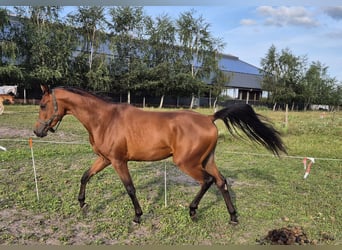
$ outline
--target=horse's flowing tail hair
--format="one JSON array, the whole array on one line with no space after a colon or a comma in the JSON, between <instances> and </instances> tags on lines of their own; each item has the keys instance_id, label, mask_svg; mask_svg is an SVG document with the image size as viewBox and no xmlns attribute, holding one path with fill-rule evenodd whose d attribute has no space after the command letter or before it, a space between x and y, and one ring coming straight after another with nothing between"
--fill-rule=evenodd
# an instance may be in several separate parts
<instances>
[{"instance_id":1,"label":"horse's flowing tail hair","mask_svg":"<svg viewBox=\"0 0 342 250\"><path fill-rule=\"evenodd\" d=\"M265 147L279 157L279 152L287 153L285 146L281 140L279 132L274 129L267 121L265 117L255 113L251 106L247 104L235 104L231 106L218 111L213 115L213 121L220 119L224 122L228 129L231 134L234 134L234 130L236 133L236 128L240 129L253 141L255 141Z\"/></svg>"}]
</instances>

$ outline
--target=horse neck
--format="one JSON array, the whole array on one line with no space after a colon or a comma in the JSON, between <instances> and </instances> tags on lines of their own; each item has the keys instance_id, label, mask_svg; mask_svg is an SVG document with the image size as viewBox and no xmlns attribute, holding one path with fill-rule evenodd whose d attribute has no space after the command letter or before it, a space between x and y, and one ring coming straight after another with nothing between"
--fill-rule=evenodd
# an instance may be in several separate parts
<instances>
[{"instance_id":1,"label":"horse neck","mask_svg":"<svg viewBox=\"0 0 342 250\"><path fill-rule=\"evenodd\" d=\"M109 109L112 105L98 98L90 96L84 96L77 94L72 93L69 97L63 97L64 99L63 104L67 114L71 114L77 118L89 132L90 132L97 127L105 124L102 119L108 118L108 114L105 110ZM66 95L61 95L64 96Z\"/></svg>"}]
</instances>

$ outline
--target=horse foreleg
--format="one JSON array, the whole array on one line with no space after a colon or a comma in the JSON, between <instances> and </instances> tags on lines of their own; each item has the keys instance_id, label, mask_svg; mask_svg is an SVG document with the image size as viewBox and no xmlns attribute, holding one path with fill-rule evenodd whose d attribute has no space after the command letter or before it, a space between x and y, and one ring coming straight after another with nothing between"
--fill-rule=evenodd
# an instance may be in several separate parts
<instances>
[{"instance_id":1,"label":"horse foreleg","mask_svg":"<svg viewBox=\"0 0 342 250\"><path fill-rule=\"evenodd\" d=\"M91 177L102 170L111 163L100 156L99 158L97 158L91 167L86 171L84 173L81 179L80 191L79 192L78 200L81 208L84 209L86 205L85 200L85 196L86 186Z\"/></svg>"},{"instance_id":2,"label":"horse foreleg","mask_svg":"<svg viewBox=\"0 0 342 250\"><path fill-rule=\"evenodd\" d=\"M136 192L132 179L128 170L127 162L120 162L116 161L111 163L113 165L121 180L124 185L129 196L130 197L134 207L135 212L135 216L133 220L136 223L140 223L141 217L143 213L137 198L136 196Z\"/></svg>"}]
</instances>

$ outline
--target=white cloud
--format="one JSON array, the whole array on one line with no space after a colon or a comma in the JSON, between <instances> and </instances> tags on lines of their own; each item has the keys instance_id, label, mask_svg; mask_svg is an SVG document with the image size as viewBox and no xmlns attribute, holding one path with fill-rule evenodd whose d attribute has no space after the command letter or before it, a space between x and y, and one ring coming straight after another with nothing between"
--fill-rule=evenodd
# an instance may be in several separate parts
<instances>
[{"instance_id":1,"label":"white cloud","mask_svg":"<svg viewBox=\"0 0 342 250\"><path fill-rule=\"evenodd\" d=\"M266 18L264 22L265 25L278 26L282 27L285 26L295 26L314 27L319 25L319 24L312 15L306 8L302 7L290 7L282 6L278 7L266 6L261 6L257 8L257 12Z\"/></svg>"},{"instance_id":2,"label":"white cloud","mask_svg":"<svg viewBox=\"0 0 342 250\"><path fill-rule=\"evenodd\" d=\"M257 21L252 19L242 19L240 22L241 25L248 26L252 26L257 24Z\"/></svg>"},{"instance_id":3,"label":"white cloud","mask_svg":"<svg viewBox=\"0 0 342 250\"><path fill-rule=\"evenodd\" d=\"M257 23L255 20L251 19L242 19L240 22L241 25L248 26L256 25Z\"/></svg>"}]
</instances>

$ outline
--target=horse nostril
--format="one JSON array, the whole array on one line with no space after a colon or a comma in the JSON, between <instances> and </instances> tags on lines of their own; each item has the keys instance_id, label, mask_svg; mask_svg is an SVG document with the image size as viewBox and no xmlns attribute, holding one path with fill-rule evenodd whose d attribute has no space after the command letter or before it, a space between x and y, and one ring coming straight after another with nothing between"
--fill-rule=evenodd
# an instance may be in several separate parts
<instances>
[{"instance_id":1,"label":"horse nostril","mask_svg":"<svg viewBox=\"0 0 342 250\"><path fill-rule=\"evenodd\" d=\"M33 131L36 136L39 137L40 137L39 133L35 130Z\"/></svg>"},{"instance_id":2,"label":"horse nostril","mask_svg":"<svg viewBox=\"0 0 342 250\"><path fill-rule=\"evenodd\" d=\"M45 136L43 131L39 131L35 129L34 131L33 129L34 134L38 137L44 137Z\"/></svg>"}]
</instances>

